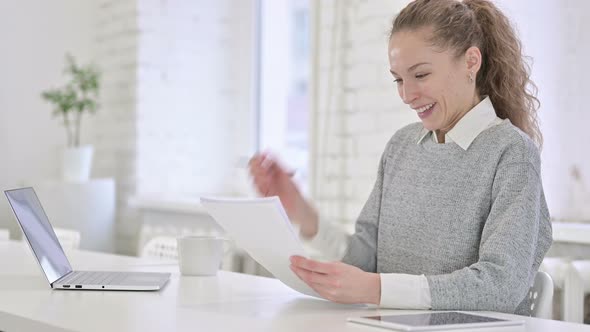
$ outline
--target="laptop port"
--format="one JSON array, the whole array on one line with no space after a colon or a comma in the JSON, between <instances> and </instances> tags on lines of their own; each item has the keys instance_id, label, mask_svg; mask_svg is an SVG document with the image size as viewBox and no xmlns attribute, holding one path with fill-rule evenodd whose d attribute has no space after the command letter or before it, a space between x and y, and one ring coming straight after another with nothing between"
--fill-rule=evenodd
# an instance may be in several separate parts
<instances>
[{"instance_id":1,"label":"laptop port","mask_svg":"<svg viewBox=\"0 0 590 332\"><path fill-rule=\"evenodd\" d=\"M63 285L64 288L70 288L70 285Z\"/></svg>"},{"instance_id":2,"label":"laptop port","mask_svg":"<svg viewBox=\"0 0 590 332\"><path fill-rule=\"evenodd\" d=\"M82 286L80 285L75 285L75 288L82 288Z\"/></svg>"}]
</instances>

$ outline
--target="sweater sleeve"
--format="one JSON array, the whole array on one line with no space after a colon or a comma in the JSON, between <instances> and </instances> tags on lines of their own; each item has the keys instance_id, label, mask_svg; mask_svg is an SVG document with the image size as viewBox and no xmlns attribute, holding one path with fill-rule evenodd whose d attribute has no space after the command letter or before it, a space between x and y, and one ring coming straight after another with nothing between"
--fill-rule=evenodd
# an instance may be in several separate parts
<instances>
[{"instance_id":1,"label":"sweater sleeve","mask_svg":"<svg viewBox=\"0 0 590 332\"><path fill-rule=\"evenodd\" d=\"M479 258L476 263L448 274L434 275L427 276L431 294L432 308L438 310L492 310L513 313L525 297L539 262L535 262L547 252L551 239L551 230L542 192L541 180L537 171L538 167L529 162L514 162L509 164L500 165L496 172L492 188L492 199L490 211L482 231L479 249Z\"/></svg>"},{"instance_id":2,"label":"sweater sleeve","mask_svg":"<svg viewBox=\"0 0 590 332\"><path fill-rule=\"evenodd\" d=\"M385 163L387 148L381 158L376 181L368 199L360 213L355 225L355 232L350 239L348 247L342 260L343 262L357 267L367 272L376 272L377 258L377 239L382 192Z\"/></svg>"}]
</instances>

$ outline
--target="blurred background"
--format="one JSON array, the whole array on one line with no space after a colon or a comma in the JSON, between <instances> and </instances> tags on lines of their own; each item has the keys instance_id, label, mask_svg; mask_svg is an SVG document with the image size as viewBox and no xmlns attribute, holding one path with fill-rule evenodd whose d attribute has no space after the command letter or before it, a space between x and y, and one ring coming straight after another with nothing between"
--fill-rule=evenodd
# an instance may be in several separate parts
<instances>
[{"instance_id":1,"label":"blurred background","mask_svg":"<svg viewBox=\"0 0 590 332\"><path fill-rule=\"evenodd\" d=\"M323 216L350 230L375 180L378 161L386 142L397 129L419 120L398 97L387 63L387 38L393 16L409 1L393 0L102 0L4 1L0 1L0 35L2 54L0 68L0 188L34 186L54 226L79 233L79 247L138 256L153 237L198 233L212 234L222 232L197 203L200 195L253 196L246 169L248 158L257 151L271 150L293 171L303 191L313 199ZM590 225L590 113L586 109L588 63L590 3L582 0L496 0L496 4L510 16L531 59L532 77L539 89L541 127L545 140L542 152L542 176L549 208L556 225L556 241L551 255L569 259L589 259ZM63 154L67 144L62 118L52 115L53 106L41 98L42 91L64 85L64 54L69 53L81 64L95 64L101 74L97 113L82 115L79 145L93 147L90 177L73 179L64 174ZM0 199L0 228L14 240L21 236L6 200ZM249 272L243 263L230 262L230 269Z\"/></svg>"}]
</instances>

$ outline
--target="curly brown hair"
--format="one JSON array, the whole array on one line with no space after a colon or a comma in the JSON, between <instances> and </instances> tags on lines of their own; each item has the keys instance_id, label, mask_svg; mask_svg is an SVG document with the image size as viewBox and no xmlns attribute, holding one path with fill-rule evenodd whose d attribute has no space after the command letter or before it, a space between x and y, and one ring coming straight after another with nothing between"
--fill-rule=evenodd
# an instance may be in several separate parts
<instances>
[{"instance_id":1,"label":"curly brown hair","mask_svg":"<svg viewBox=\"0 0 590 332\"><path fill-rule=\"evenodd\" d=\"M466 0L462 2L455 0L415 0L406 6L394 19L390 35L402 30L417 30L423 28L433 28L433 34L430 40L434 46L454 50L457 57L464 55L468 48L475 46L479 48L482 54L482 66L476 78L476 88L480 96L489 96L499 118L510 119L511 123L522 130L540 147L543 140L539 127L537 113L540 103L536 96L537 88L530 78L530 67L522 53L522 45L515 32L510 21L492 2L485 0Z\"/></svg>"}]
</instances>

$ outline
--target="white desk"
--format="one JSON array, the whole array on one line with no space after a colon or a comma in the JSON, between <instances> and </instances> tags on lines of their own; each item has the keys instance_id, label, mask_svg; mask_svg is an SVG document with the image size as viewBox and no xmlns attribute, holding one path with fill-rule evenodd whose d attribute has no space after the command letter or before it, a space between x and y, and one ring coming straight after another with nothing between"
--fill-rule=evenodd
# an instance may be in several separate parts
<instances>
[{"instance_id":1,"label":"white desk","mask_svg":"<svg viewBox=\"0 0 590 332\"><path fill-rule=\"evenodd\" d=\"M168 285L160 292L66 291L51 290L30 253L28 248L21 243L10 241L0 242L0 331L16 331L230 331L387 331L345 322L347 317L385 313L406 313L410 311L379 310L362 305L341 305L306 297L291 290L276 280L265 278L220 271L217 277L180 277L176 266L135 258L80 251L68 252L71 262L75 269L104 269L158 271L169 271L174 273ZM582 325L502 314L486 313L499 317L526 319L526 327L486 329L487 332L502 331L590 331L590 327Z\"/></svg>"}]
</instances>

